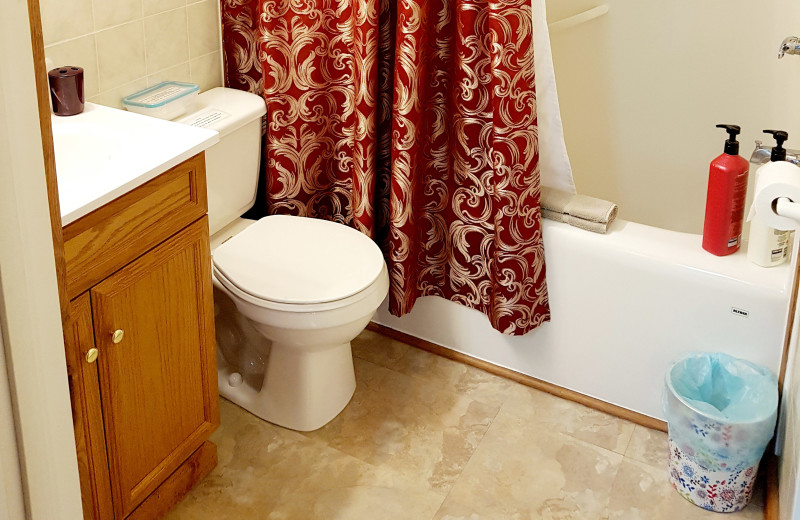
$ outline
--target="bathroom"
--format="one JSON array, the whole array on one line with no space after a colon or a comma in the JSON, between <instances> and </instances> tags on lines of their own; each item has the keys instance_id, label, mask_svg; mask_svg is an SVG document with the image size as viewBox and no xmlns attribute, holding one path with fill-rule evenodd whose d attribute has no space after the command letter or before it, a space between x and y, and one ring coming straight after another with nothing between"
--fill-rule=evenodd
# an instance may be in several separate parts
<instances>
[{"instance_id":1,"label":"bathroom","mask_svg":"<svg viewBox=\"0 0 800 520\"><path fill-rule=\"evenodd\" d=\"M577 185L582 192L620 202L622 219L695 234L701 224L708 161L720 151L721 139L713 124L734 121L743 126L742 155L747 156L762 128L779 127L790 132L789 148L798 132L796 98L785 94L800 77L794 58L774 59L780 39L797 32L798 8L789 2L774 2L760 11L779 14L756 19L748 5L713 2L699 6L683 2L655 8L631 2L609 2L608 14L571 31L551 34L566 137ZM99 2L77 1L76 5L41 1L46 54L56 61L97 62L102 73L85 79L88 100L114 105L124 95L165 78L201 84L201 90L222 84L218 30L212 0L193 3L171 2L152 3L143 1L137 10L124 3ZM28 444L71 421L62 389L49 393L47 370L59 370L44 359L17 355L13 361L17 385L31 385L30 391L44 416L23 418L42 428ZM3 221L27 226L19 257L7 269L20 268L23 278L45 255L43 242L26 239L50 229L27 203L3 199ZM46 439L51 453L25 453L30 478L42 478L41 486L30 486L32 504L39 490L50 489L51 497L64 496L64 504L70 503L68 486L55 482L70 482L70 476L58 480L58 465L52 465L54 454L71 452L63 438ZM9 324L15 319L27 324L36 343L49 343L46 334L61 335L39 320L54 308L36 310L37 326L33 327L23 305L4 308ZM597 5L578 1L549 5L549 19L557 21ZM11 55L15 45L3 44L5 70L28 70L17 61L30 56ZM31 182L31 187L21 184L5 197L42 196L44 188ZM13 25L11 17L4 21L12 26L4 31L6 42L20 42L28 36L11 37L26 26L27 18ZM8 102L6 117L13 121L32 120L22 107ZM17 89L27 88L20 77L18 87L4 71L2 84L8 100ZM707 75L731 79L702 83L708 90L694 91L690 79ZM605 61L615 54L604 46L624 46L628 56L623 64ZM10 274L2 279L5 302L14 295L16 280ZM596 169L619 174L606 182L593 184ZM580 84L592 84L592 95L569 95ZM639 75L658 79L640 89L633 80ZM392 328L391 316L381 311L375 320ZM513 357L520 347L501 345L496 349ZM488 361L520 370L512 358ZM726 98L727 80L738 85L731 99ZM53 286L44 286L41 299L52 298ZM6 135L3 142L30 147L12 139L21 137ZM453 347L444 338L426 337L431 341ZM674 99L674 103L647 103L653 99ZM674 143L675 151L667 153L662 143ZM656 149L668 157L656 158L648 152ZM793 486L781 485L781 500ZM795 372L787 387L797 388ZM58 500L43 498L41 507ZM92 28L80 25L94 17ZM610 133L601 121L613 122ZM457 334L461 325L447 324ZM411 330L407 333L425 338L425 334ZM50 37L54 30L71 32ZM652 123L669 121L668 128ZM96 28L101 18L109 25ZM483 352L466 351L480 358ZM587 81L589 72L598 76Z\"/></svg>"}]
</instances>

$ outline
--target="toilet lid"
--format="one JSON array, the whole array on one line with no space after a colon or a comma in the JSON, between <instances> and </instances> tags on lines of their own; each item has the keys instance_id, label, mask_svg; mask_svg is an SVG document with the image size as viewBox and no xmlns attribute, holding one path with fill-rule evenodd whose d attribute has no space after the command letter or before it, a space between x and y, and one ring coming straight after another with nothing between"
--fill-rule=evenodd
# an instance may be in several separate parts
<instances>
[{"instance_id":1,"label":"toilet lid","mask_svg":"<svg viewBox=\"0 0 800 520\"><path fill-rule=\"evenodd\" d=\"M226 279L242 291L258 298L275 302L300 304L329 302L349 297L365 289L377 279L383 269L384 261L380 248L369 238L355 229L331 221L292 216L276 215L263 218L219 246L213 253L213 265Z\"/></svg>"}]
</instances>

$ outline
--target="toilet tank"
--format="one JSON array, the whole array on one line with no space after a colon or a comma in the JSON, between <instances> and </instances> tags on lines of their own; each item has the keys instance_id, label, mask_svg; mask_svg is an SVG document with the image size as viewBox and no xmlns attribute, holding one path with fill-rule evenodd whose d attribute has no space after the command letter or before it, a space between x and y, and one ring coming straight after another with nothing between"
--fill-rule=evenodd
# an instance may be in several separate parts
<instances>
[{"instance_id":1,"label":"toilet tank","mask_svg":"<svg viewBox=\"0 0 800 520\"><path fill-rule=\"evenodd\" d=\"M220 141L205 151L209 225L212 235L240 216L252 206L255 199L259 173L261 140L261 120L266 112L265 103L261 97L244 91L220 87L212 89L198 95L192 112L176 122L212 129L219 132Z\"/></svg>"}]
</instances>

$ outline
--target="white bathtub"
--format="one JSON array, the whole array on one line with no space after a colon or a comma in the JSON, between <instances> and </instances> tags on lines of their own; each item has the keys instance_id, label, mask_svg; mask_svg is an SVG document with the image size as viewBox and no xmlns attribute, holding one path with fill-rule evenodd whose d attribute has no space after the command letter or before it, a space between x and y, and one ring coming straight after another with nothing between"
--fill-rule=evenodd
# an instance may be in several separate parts
<instances>
[{"instance_id":1,"label":"white bathtub","mask_svg":"<svg viewBox=\"0 0 800 520\"><path fill-rule=\"evenodd\" d=\"M766 366L779 373L789 306L792 268L788 264L767 270L748 263L744 250L723 258L714 257L701 249L701 237L618 220L605 236L544 219L543 228L552 320L524 336L510 337L493 330L483 314L435 296L418 300L413 311L400 319L389 314L386 301L373 319L378 323L489 362L655 418L664 419L660 404L664 370L682 353L695 350L722 351Z\"/></svg>"}]
</instances>

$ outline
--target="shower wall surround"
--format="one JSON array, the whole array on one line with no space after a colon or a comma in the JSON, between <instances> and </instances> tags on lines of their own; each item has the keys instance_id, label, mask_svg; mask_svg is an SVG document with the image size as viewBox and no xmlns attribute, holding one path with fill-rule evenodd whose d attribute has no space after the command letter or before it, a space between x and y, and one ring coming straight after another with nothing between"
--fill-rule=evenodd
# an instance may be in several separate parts
<instances>
[{"instance_id":1,"label":"shower wall surround","mask_svg":"<svg viewBox=\"0 0 800 520\"><path fill-rule=\"evenodd\" d=\"M41 13L46 56L53 61L53 66L70 65L82 66L85 71L85 94L88 101L120 108L122 97L164 80L186 81L199 84L201 91L222 85L219 3L214 0L40 0Z\"/></svg>"},{"instance_id":2,"label":"shower wall surround","mask_svg":"<svg viewBox=\"0 0 800 520\"><path fill-rule=\"evenodd\" d=\"M651 2L635 0L551 0L547 2L547 16L552 23L605 3L610 8L606 15L576 27L551 33L551 42L567 148L578 192L619 203L620 218L661 228L690 233L702 233L708 176L708 162L718 155L714 124L733 122L742 127L740 155L749 159L755 139L766 140L761 130L775 127L789 131L788 149L800 147L800 96L796 95L800 79L800 59L777 58L781 40L800 31L800 2L789 0L722 0ZM748 192L752 194L755 175L751 172Z\"/></svg>"}]
</instances>

